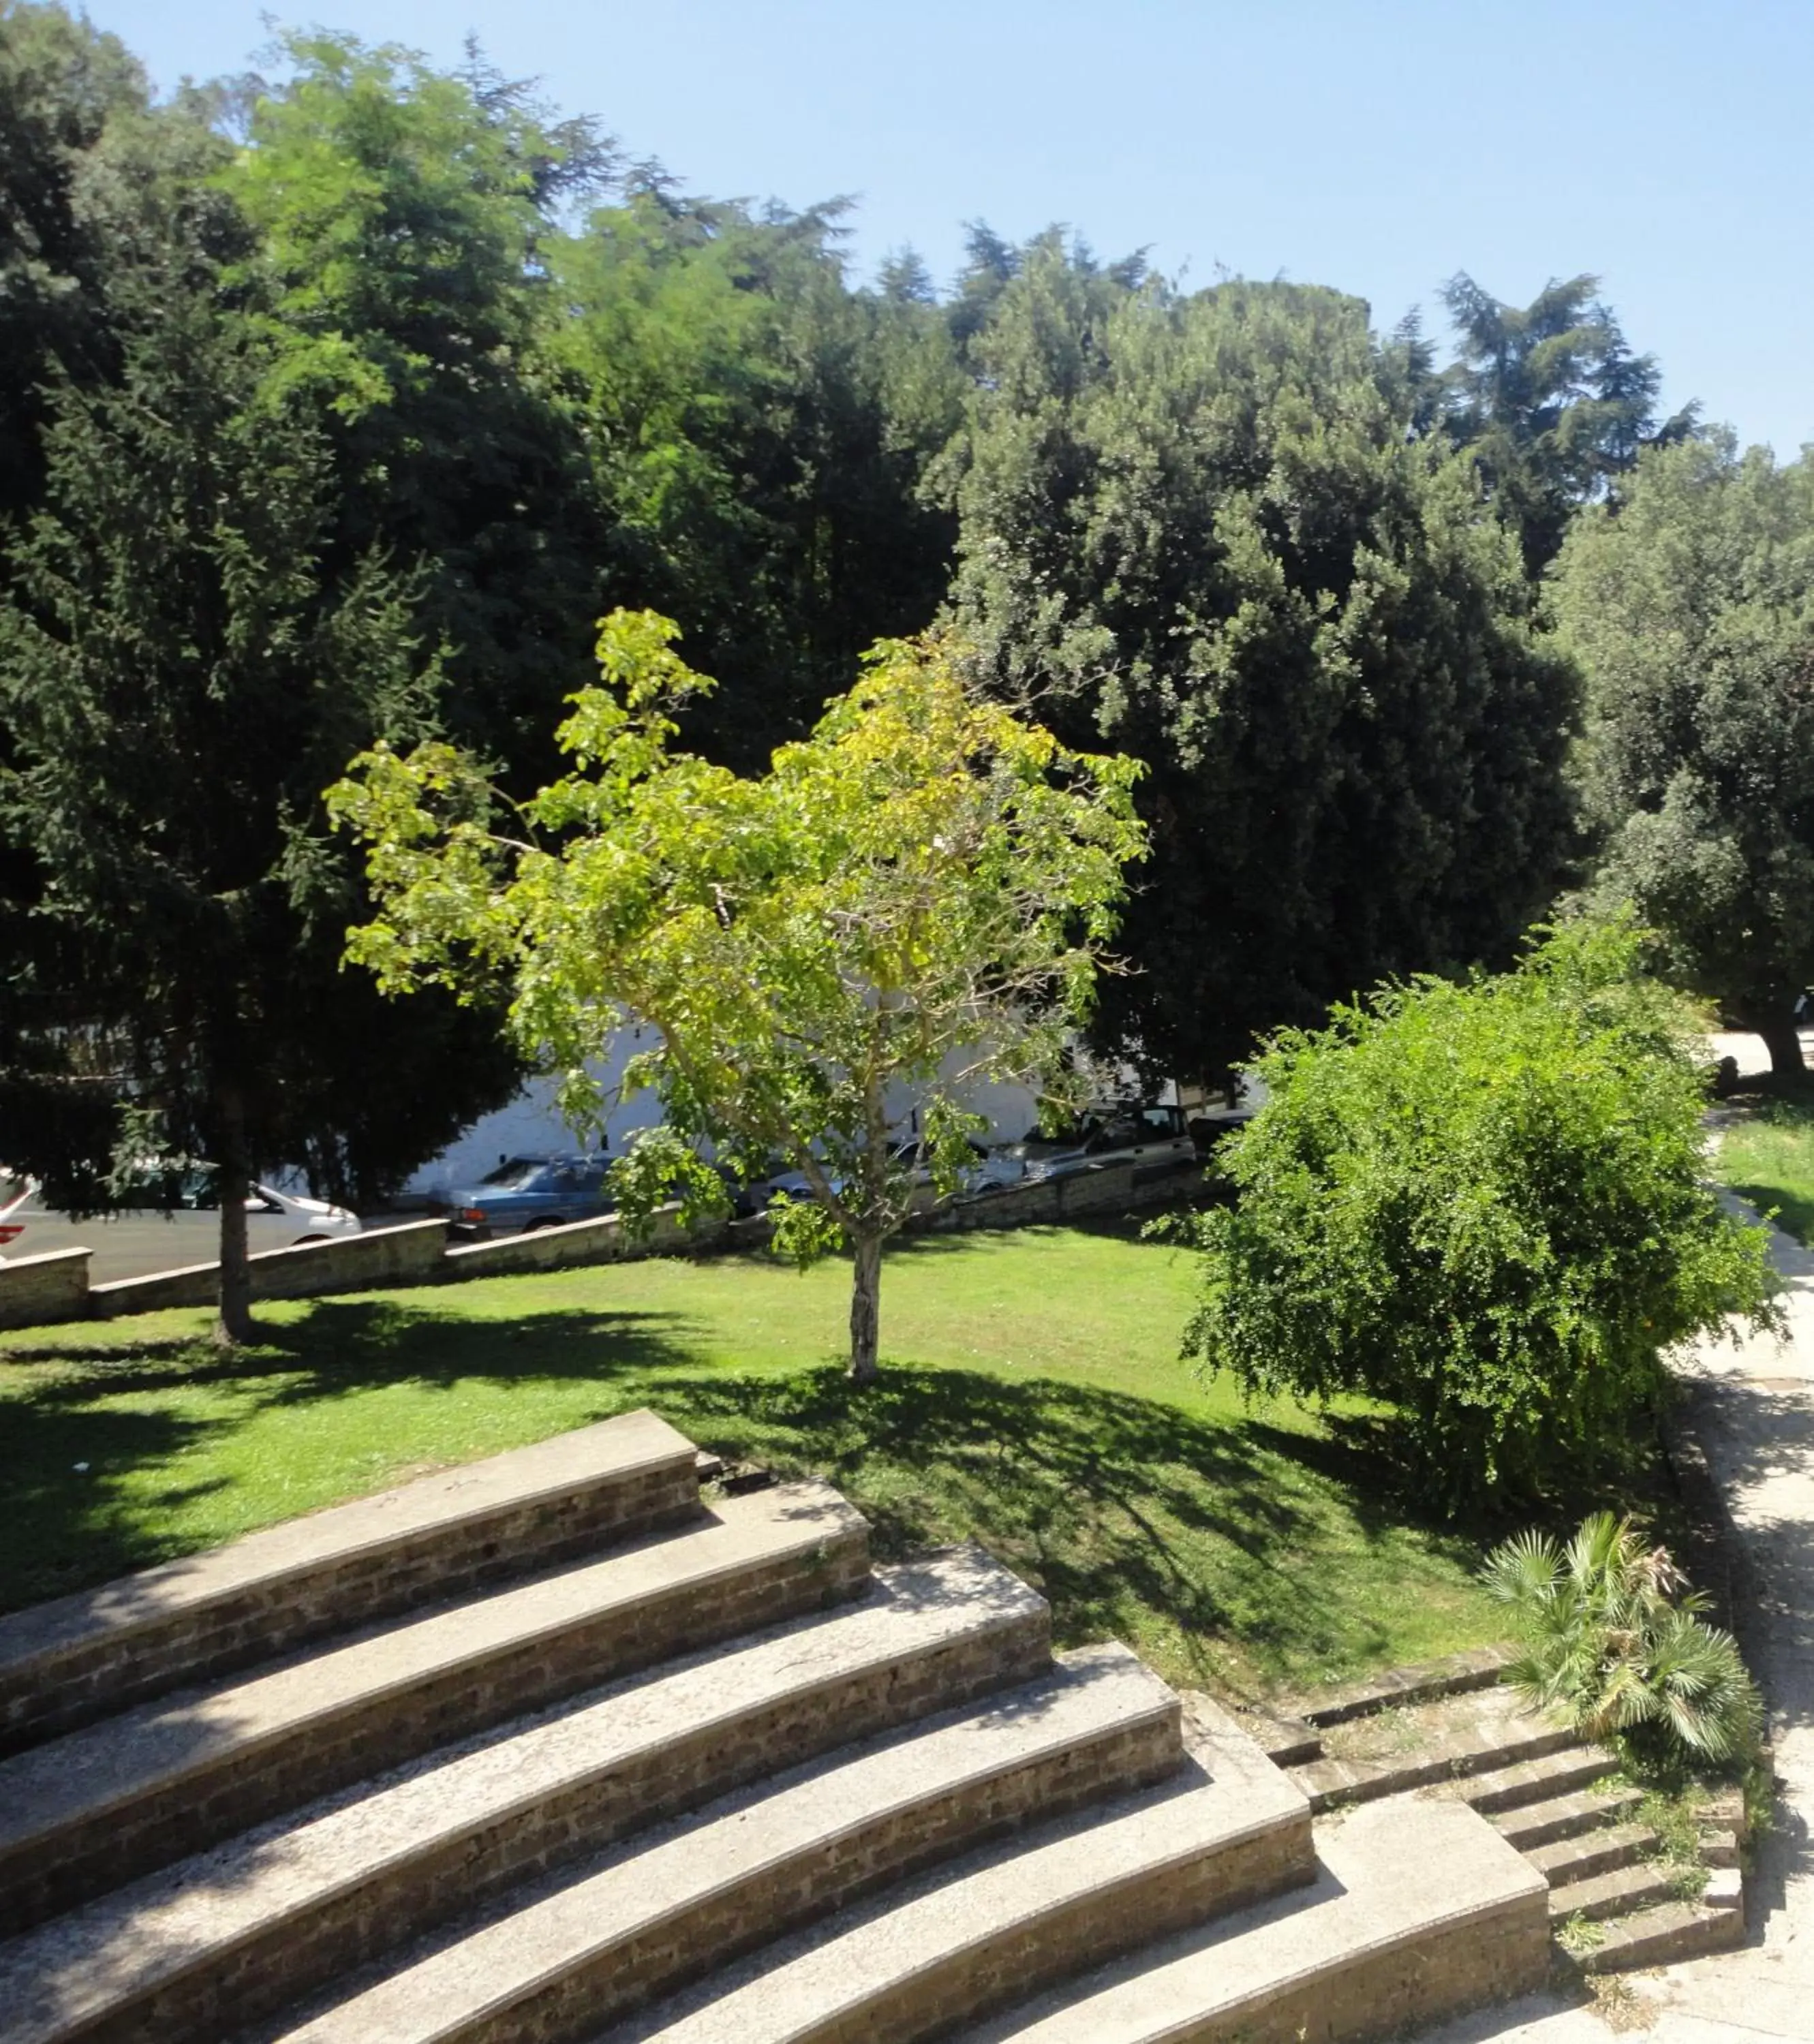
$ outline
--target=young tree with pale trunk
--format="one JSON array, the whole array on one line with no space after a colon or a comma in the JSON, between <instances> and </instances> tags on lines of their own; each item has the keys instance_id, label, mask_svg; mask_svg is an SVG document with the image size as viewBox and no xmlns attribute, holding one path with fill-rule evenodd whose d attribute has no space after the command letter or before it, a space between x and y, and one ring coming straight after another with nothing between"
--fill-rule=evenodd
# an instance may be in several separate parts
<instances>
[{"instance_id":1,"label":"young tree with pale trunk","mask_svg":"<svg viewBox=\"0 0 1814 2044\"><path fill-rule=\"evenodd\" d=\"M881 1249L908 1217L913 1185L890 1143L890 1101L905 1086L917 1097L936 1190L956 1189L977 1120L965 1103L983 1078L1061 1088L1065 1043L1087 1015L1125 889L1124 866L1145 851L1132 801L1135 762L1074 752L1008 708L976 699L963 681L964 647L945 638L883 642L807 740L778 748L766 775L747 778L673 747L677 712L711 686L670 650L678 628L652 613L613 613L598 646L605 685L581 692L558 738L575 768L500 824L500 801L472 761L444 744L365 752L329 797L336 816L364 840L378 918L351 933L348 952L393 993L440 982L470 997L508 983L517 1043L544 1068L563 1074L563 1109L582 1126L603 1105L589 1070L627 1020L653 1038L628 1067L626 1089L656 1090L667 1117L617 1168L620 1203L632 1220L676 1190L692 1212L723 1208L724 1181L700 1151L754 1176L778 1155L805 1175L814 1197L775 1205L776 1247L803 1263L843 1243L854 1256L850 1370L859 1382L876 1374Z\"/></svg>"}]
</instances>

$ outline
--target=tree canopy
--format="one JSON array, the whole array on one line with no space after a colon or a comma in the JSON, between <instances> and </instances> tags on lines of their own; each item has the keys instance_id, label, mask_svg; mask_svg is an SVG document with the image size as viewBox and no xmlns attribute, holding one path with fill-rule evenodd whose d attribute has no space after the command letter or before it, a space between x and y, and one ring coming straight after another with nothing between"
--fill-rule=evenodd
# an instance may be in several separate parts
<instances>
[{"instance_id":1,"label":"tree canopy","mask_svg":"<svg viewBox=\"0 0 1814 2044\"><path fill-rule=\"evenodd\" d=\"M1543 934L1513 972L1461 983L1424 977L1339 1009L1326 1031L1282 1032L1256 1062L1270 1097L1220 1155L1238 1197L1197 1221L1203 1292L1186 1346L1206 1371L1228 1370L1247 1392L1328 1398L1357 1393L1394 1408L1420 1485L1453 1510L1492 1492L1532 1498L1616 1470L1641 1452L1667 1384L1666 1351L1743 1312L1773 1325L1765 1230L1730 1220L1703 1180L1703 1085L1671 999L1639 976L1640 934L1628 922L1575 924Z\"/></svg>"},{"instance_id":2,"label":"tree canopy","mask_svg":"<svg viewBox=\"0 0 1814 2044\"><path fill-rule=\"evenodd\" d=\"M1763 1034L1779 1070L1801 1068L1794 1005L1814 976L1814 471L1806 459L1778 467L1762 449L1741 455L1729 437L1710 436L1646 455L1625 489L1616 516L1601 508L1578 522L1559 559L1555 599L1562 638L1586 677L1586 721L1579 767L1583 813L1597 845L1593 889L1603 900L1630 899L1664 936L1667 966L1685 984L1720 1001L1739 1025Z\"/></svg>"},{"instance_id":3,"label":"tree canopy","mask_svg":"<svg viewBox=\"0 0 1814 2044\"><path fill-rule=\"evenodd\" d=\"M767 774L746 778L674 747L681 707L712 686L669 650L676 628L651 613L607 618L598 644L605 686L578 693L559 740L575 768L497 826L490 793L473 764L444 744L366 753L331 801L363 840L379 916L355 933L350 951L392 993L440 983L466 990L509 981L512 1030L526 1058L566 1074L563 1105L578 1120L599 1105L591 1068L626 1021L651 1034L624 1083L659 1093L666 1125L617 1170L627 1211L644 1212L669 1182L721 1204L723 1186L702 1155L753 1178L779 1155L805 1176L814 1199L780 1208L777 1244L803 1260L843 1239L855 1254L851 1363L859 1381L876 1371L880 1247L907 1219L913 1181L892 1139L903 1089L917 1102L936 1185L953 1190L974 1120L965 1104L978 1079L1011 1078L1040 1088L1058 1075L1069 1035L1086 1017L1124 886L1122 868L1143 848L1130 801L1135 763L1067 751L1045 732L966 690L960 647L944 640L882 643L808 739L778 747Z\"/></svg>"},{"instance_id":4,"label":"tree canopy","mask_svg":"<svg viewBox=\"0 0 1814 2044\"><path fill-rule=\"evenodd\" d=\"M56 578L163 647L144 678L105 683L121 732L191 662L188 702L214 655L174 622L220 599L249 622L258 608L156 450L137 497L135 393L180 392L159 426L201 461L248 464L221 500L246 563L270 559L287 648L327 647L329 617L376 617L398 661L434 684L421 715L521 800L555 775L561 705L590 680L594 620L615 607L669 616L719 686L678 706L678 745L750 779L856 682L867 647L944 624L974 645L986 689L1081 755L1111 749L1143 764L1136 801L1151 843L1116 939L1131 969L1105 981L1090 1027L1096 1045L1186 1080L1222 1072L1263 1035L1389 974L1508 962L1520 929L1578 870L1578 810L1595 779L1565 775L1588 640L1550 631L1542 578L1565 528L1625 501L1640 450L1692 428L1657 420L1658 375L1585 276L1508 308L1462 275L1447 287L1456 355L1332 288L1231 280L1189 293L1133 256L1104 262L1057 229L1020 245L972 221L958 275L936 279L911 248L858 275L840 198L796 206L710 197L471 51L454 67L326 29L279 35L270 72L154 94L128 50L57 4L0 0L0 766L17 792L0 826L0 1086L11 1125L86 1181L120 1090L39 1084L71 1059L125 1085L140 1051L77 1041L85 963L31 816L100 657ZM370 1094L337 1030L318 1031L289 1080L282 1143L326 1191L386 1186L469 1105L462 1018L421 1004L373 1005L360 1033L451 1084L419 1116ZM320 795L298 777L340 767L305 738L229 762L244 797L321 859ZM294 652L319 729L363 744L383 725L391 653L357 676L335 651ZM289 1009L327 1015L345 995L329 943L290 955ZM126 804L141 866L156 851L157 810ZM252 449L273 465L267 516L253 502Z\"/></svg>"},{"instance_id":5,"label":"tree canopy","mask_svg":"<svg viewBox=\"0 0 1814 2044\"><path fill-rule=\"evenodd\" d=\"M954 602L1005 695L1033 695L1070 743L1109 742L1141 759L1155 856L1126 918L1126 946L1140 972L1109 989L1103 1021L1123 1049L1165 1070L1213 1070L1243 1056L1256 1032L1317 1017L1329 1002L1389 972L1505 955L1553 889L1569 840L1563 761L1574 702L1572 676L1539 641L1515 541L1485 509L1470 463L1409 433L1410 379L1402 354L1374 340L1362 303L1323 289L1228 283L1184 299L1151 282L1131 286L1054 236L1024 250L974 350L985 374L970 404Z\"/></svg>"}]
</instances>

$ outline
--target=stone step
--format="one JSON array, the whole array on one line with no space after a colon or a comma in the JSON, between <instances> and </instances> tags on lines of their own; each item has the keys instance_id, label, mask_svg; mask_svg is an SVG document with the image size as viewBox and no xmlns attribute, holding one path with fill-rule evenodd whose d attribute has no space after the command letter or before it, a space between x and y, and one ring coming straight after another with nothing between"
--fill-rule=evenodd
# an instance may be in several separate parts
<instances>
[{"instance_id":1,"label":"stone step","mask_svg":"<svg viewBox=\"0 0 1814 2044\"><path fill-rule=\"evenodd\" d=\"M1656 1853L1661 1842L1654 1830L1642 1823L1620 1823L1600 1827L1532 1848L1525 1855L1554 1889L1628 1866Z\"/></svg>"},{"instance_id":2,"label":"stone step","mask_svg":"<svg viewBox=\"0 0 1814 2044\"><path fill-rule=\"evenodd\" d=\"M897 2044L948 2032L1004 2004L1138 1945L1305 1881L1314 1873L1308 1812L1302 1796L1226 1719L1213 1733L1193 1735L1191 1762L1163 1788L1101 1806L964 1860L843 1915L832 1931L794 1934L709 1982L607 2030L612 2044Z\"/></svg>"},{"instance_id":3,"label":"stone step","mask_svg":"<svg viewBox=\"0 0 1814 2044\"><path fill-rule=\"evenodd\" d=\"M977 1548L959 1548L909 1567L880 1570L867 1598L613 1684L527 1724L373 1785L358 1802L294 1818L158 1873L0 1947L0 2007L11 2011L19 2044L200 2044L341 1979L353 1968L521 1882L837 1746L1050 1674L1048 1611L1043 1601ZM1032 1691L1017 1689L996 1706L1009 1724L1023 1721Z\"/></svg>"},{"instance_id":4,"label":"stone step","mask_svg":"<svg viewBox=\"0 0 1814 2044\"><path fill-rule=\"evenodd\" d=\"M1582 1972L1591 1974L1666 1964L1711 1953L1733 1950L1745 1942L1746 1930L1743 1910L1671 1900L1601 1926L1600 1941L1591 1949L1573 1955L1575 1964Z\"/></svg>"},{"instance_id":5,"label":"stone step","mask_svg":"<svg viewBox=\"0 0 1814 2044\"><path fill-rule=\"evenodd\" d=\"M1375 1758L1325 1757L1290 1770L1317 1814L1349 1804L1362 1803L1452 1781L1527 1767L1575 1746L1574 1734L1565 1727L1501 1707L1478 1723L1459 1724L1448 1735L1435 1740L1420 1740L1409 1751Z\"/></svg>"},{"instance_id":6,"label":"stone step","mask_svg":"<svg viewBox=\"0 0 1814 2044\"><path fill-rule=\"evenodd\" d=\"M264 1530L229 1545L0 1618L0 1753L10 1752L148 1699L421 1604L464 1593L698 1515L699 1506L694 1447L655 1414L638 1411Z\"/></svg>"},{"instance_id":7,"label":"stone step","mask_svg":"<svg viewBox=\"0 0 1814 2044\"><path fill-rule=\"evenodd\" d=\"M1600 1788L1589 1785L1585 1788L1516 1804L1490 1814L1490 1819L1503 1835L1520 1850L1530 1854L1542 1846L1624 1823L1643 1801L1643 1791L1629 1785ZM1490 1777L1474 1786L1491 1786Z\"/></svg>"},{"instance_id":8,"label":"stone step","mask_svg":"<svg viewBox=\"0 0 1814 2044\"><path fill-rule=\"evenodd\" d=\"M1619 1767L1616 1757L1601 1750L1570 1743L1545 1754L1477 1775L1462 1788L1461 1796L1481 1813L1495 1818L1518 1808L1545 1804L1587 1789Z\"/></svg>"},{"instance_id":9,"label":"stone step","mask_svg":"<svg viewBox=\"0 0 1814 2044\"><path fill-rule=\"evenodd\" d=\"M1654 1861L1627 1865L1551 1888L1549 1911L1552 1924L1562 1924L1578 1919L1591 1923L1625 1915L1674 1898L1677 1877L1674 1870Z\"/></svg>"},{"instance_id":10,"label":"stone step","mask_svg":"<svg viewBox=\"0 0 1814 2044\"><path fill-rule=\"evenodd\" d=\"M1703 1865L1709 1868L1728 1869L1739 1867L1742 1861L1741 1840L1737 1831L1728 1825L1703 1824L1698 1829L1698 1855Z\"/></svg>"},{"instance_id":11,"label":"stone step","mask_svg":"<svg viewBox=\"0 0 1814 2044\"><path fill-rule=\"evenodd\" d=\"M1315 1728L1326 1728L1388 1709L1478 1692L1499 1685L1516 1654L1510 1647L1494 1646L1468 1650L1431 1662L1389 1669L1351 1684L1322 1689L1301 1700L1292 1714Z\"/></svg>"},{"instance_id":12,"label":"stone step","mask_svg":"<svg viewBox=\"0 0 1814 2044\"><path fill-rule=\"evenodd\" d=\"M600 1867L284 2031L286 2044L486 2044L506 2036L569 2044L658 1994L983 1838L1159 1781L1182 1763L1178 1698L1124 1647L1084 1649L1035 1683L849 1758L842 1754L613 1856Z\"/></svg>"},{"instance_id":13,"label":"stone step","mask_svg":"<svg viewBox=\"0 0 1814 2044\"><path fill-rule=\"evenodd\" d=\"M0 1920L20 1929L388 1766L659 1659L857 1594L867 1582L867 1523L825 1485L804 1482L726 1500L698 1524L425 1616L394 1623L353 1642L317 1650L271 1672L153 1702L0 1762Z\"/></svg>"},{"instance_id":14,"label":"stone step","mask_svg":"<svg viewBox=\"0 0 1814 2044\"><path fill-rule=\"evenodd\" d=\"M1317 1831L1320 1870L1315 1885L1159 1943L965 2034L966 2044L1290 2044L1309 2037L1320 2044L1398 2036L1481 2004L1529 1992L1543 1984L1548 1969L1547 1930L1542 1878L1465 1805L1447 1801L1409 1800L1368 1806Z\"/></svg>"}]
</instances>

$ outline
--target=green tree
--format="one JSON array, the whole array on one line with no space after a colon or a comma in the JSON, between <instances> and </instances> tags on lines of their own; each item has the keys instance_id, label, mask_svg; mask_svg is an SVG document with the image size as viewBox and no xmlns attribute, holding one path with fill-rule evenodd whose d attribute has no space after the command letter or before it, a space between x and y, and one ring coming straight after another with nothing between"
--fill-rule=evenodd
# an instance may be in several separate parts
<instances>
[{"instance_id":1,"label":"green tree","mask_svg":"<svg viewBox=\"0 0 1814 2044\"><path fill-rule=\"evenodd\" d=\"M851 290L844 274L840 203L797 213L684 198L666 179L644 178L557 251L563 295L575 313L554 342L585 428L612 592L624 603L674 616L721 687L687 711L687 736L724 763L755 771L776 743L809 732L828 697L847 689L863 651L877 639L921 630L933 617L947 584L955 521L925 487L930 467L962 421L963 383L942 313L909 268L878 292Z\"/></svg>"},{"instance_id":2,"label":"green tree","mask_svg":"<svg viewBox=\"0 0 1814 2044\"><path fill-rule=\"evenodd\" d=\"M245 321L198 289L171 297L160 322L129 336L118 386L60 393L48 433L47 501L15 548L15 587L0 616L0 713L11 748L0 774L0 834L36 874L21 1026L8 1060L14 1088L51 1105L9 1125L9 1162L41 1172L63 1197L88 1208L106 1204L107 1158L94 1102L156 1113L167 1143L218 1165L221 1205L221 1331L239 1339L249 1327L243 1195L254 1171L314 1154L366 1187L407 1170L510 1089L516 1071L490 1020L442 1011L405 1032L370 989L337 970L341 932L359 902L351 863L327 836L319 792L354 748L383 732L408 738L429 728L436 678L412 630L413 591L370 557L336 577L321 561L333 500L329 451L300 400L271 402L271 351Z\"/></svg>"},{"instance_id":3,"label":"green tree","mask_svg":"<svg viewBox=\"0 0 1814 2044\"><path fill-rule=\"evenodd\" d=\"M1323 1032L1282 1032L1255 1064L1270 1097L1220 1155L1238 1197L1196 1223L1203 1289L1186 1347L1206 1372L1228 1370L1247 1392L1328 1400L1355 1393L1397 1408L1423 1482L1451 1508L1493 1491L1528 1496L1625 1466L1643 1445L1646 1422L1666 1393L1666 1352L1739 1313L1774 1325L1764 1230L1728 1220L1703 1181L1701 1078L1679 1040L1670 997L1635 978L1639 939L1629 923L1571 925L1545 936L1514 972L1460 983L1424 977L1340 1009Z\"/></svg>"},{"instance_id":4,"label":"green tree","mask_svg":"<svg viewBox=\"0 0 1814 2044\"><path fill-rule=\"evenodd\" d=\"M94 231L88 204L94 156L108 131L148 110L148 96L142 71L116 37L98 33L59 7L0 0L0 515L16 514L43 484L37 437L43 422L43 386L60 367L66 374L98 374L106 358L103 244Z\"/></svg>"},{"instance_id":5,"label":"green tree","mask_svg":"<svg viewBox=\"0 0 1814 2044\"><path fill-rule=\"evenodd\" d=\"M881 1247L906 1217L913 1188L890 1147L890 1095L907 1086L918 1096L938 1185L951 1190L967 1148L966 1092L978 1078L1056 1075L1068 1032L1086 1012L1140 832L1132 814L1132 762L1070 753L1040 729L968 694L955 645L936 640L885 643L808 740L778 747L767 775L747 778L673 747L678 709L709 685L669 650L676 628L651 613L606 619L598 644L605 686L583 692L559 738L577 769L542 791L498 834L478 769L446 745L364 755L329 801L369 845L367 876L381 914L352 936L350 951L391 992L439 982L463 989L511 980L513 1031L525 1055L567 1075L563 1104L577 1120L597 1111L597 1086L584 1074L628 1017L655 1033L625 1084L659 1092L667 1123L618 1170L620 1196L633 1214L678 1183L694 1203L722 1204L722 1185L693 1146L709 1140L721 1160L756 1170L778 1152L806 1176L816 1199L780 1207L777 1246L805 1261L842 1239L854 1254L851 1369L859 1382L876 1373Z\"/></svg>"},{"instance_id":6,"label":"green tree","mask_svg":"<svg viewBox=\"0 0 1814 2044\"><path fill-rule=\"evenodd\" d=\"M1664 937L1666 968L1685 986L1719 1000L1736 1024L1763 1035L1777 1072L1802 1070L1794 1005L1814 974L1814 472L1805 460L1778 467L1763 448L1740 455L1730 436L1713 436L1644 456L1618 510L1590 510L1571 534L1557 566L1555 598L1560 637L1586 678L1586 720L1578 763L1584 815L1597 846L1592 892L1601 901L1629 899Z\"/></svg>"},{"instance_id":7,"label":"green tree","mask_svg":"<svg viewBox=\"0 0 1814 2044\"><path fill-rule=\"evenodd\" d=\"M587 486L583 432L549 357L548 337L566 313L553 275L564 213L603 188L617 163L613 148L590 121L556 122L527 86L499 79L474 56L459 73L440 72L405 51L318 32L286 36L286 77L259 96L225 188L257 232L259 245L241 272L274 340L273 382L311 392L321 404L337 481L327 559L341 573L375 548L423 569L418 624L444 650L450 722L526 776L563 697L587 672L588 622L600 609L605 532Z\"/></svg>"},{"instance_id":8,"label":"green tree","mask_svg":"<svg viewBox=\"0 0 1814 2044\"><path fill-rule=\"evenodd\" d=\"M1459 357L1446 372L1449 432L1477 459L1501 514L1520 532L1529 573L1540 575L1556 555L1575 512L1605 494L1611 480L1628 471L1647 443L1678 440L1693 430L1698 408L1691 405L1663 423L1655 416L1662 379L1654 357L1632 355L1613 313L1596 297L1601 280L1589 274L1549 282L1528 307L1516 308L1497 301L1463 272L1442 289L1459 343Z\"/></svg>"},{"instance_id":9,"label":"green tree","mask_svg":"<svg viewBox=\"0 0 1814 2044\"><path fill-rule=\"evenodd\" d=\"M1510 954L1520 930L1552 895L1570 835L1563 762L1574 683L1533 632L1530 595L1514 543L1488 515L1467 463L1409 432L1417 381L1405 349L1378 345L1361 302L1312 287L1231 283L1186 298L1106 270L1051 235L1028 248L970 352L982 380L973 400L954 604L1001 693L1035 701L1069 743L1110 743L1147 763L1140 796L1155 856L1124 920L1124 943L1137 970L1105 989L1101 1033L1160 1069L1195 1076L1243 1058L1256 1032L1320 1016L1328 1002L1391 972Z\"/></svg>"}]
</instances>

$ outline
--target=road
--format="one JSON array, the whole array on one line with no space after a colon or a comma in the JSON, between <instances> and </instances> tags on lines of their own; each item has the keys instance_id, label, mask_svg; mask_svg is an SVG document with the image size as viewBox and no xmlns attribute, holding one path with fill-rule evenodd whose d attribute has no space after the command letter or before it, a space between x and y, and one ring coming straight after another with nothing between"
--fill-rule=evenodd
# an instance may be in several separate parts
<instances>
[{"instance_id":1,"label":"road","mask_svg":"<svg viewBox=\"0 0 1814 2044\"><path fill-rule=\"evenodd\" d=\"M25 1231L2 1253L11 1260L82 1247L91 1251L90 1282L99 1283L151 1274L190 1264L212 1262L217 1257L218 1212L183 1212L167 1216L156 1212L139 1212L76 1222L41 1208L34 1201L12 1218L25 1222Z\"/></svg>"}]
</instances>

